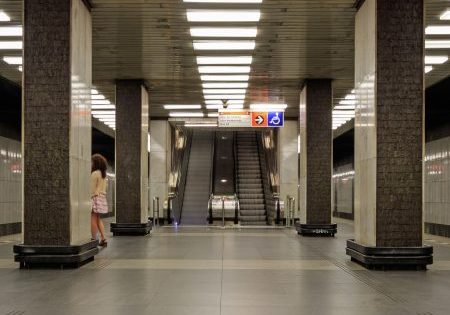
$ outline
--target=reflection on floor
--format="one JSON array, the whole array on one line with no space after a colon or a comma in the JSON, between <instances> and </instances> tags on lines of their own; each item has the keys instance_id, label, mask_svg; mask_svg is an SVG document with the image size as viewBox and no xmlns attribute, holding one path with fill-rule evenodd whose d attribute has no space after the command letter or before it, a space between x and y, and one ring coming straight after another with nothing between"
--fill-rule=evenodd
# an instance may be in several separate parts
<instances>
[{"instance_id":1,"label":"reflection on floor","mask_svg":"<svg viewBox=\"0 0 450 315\"><path fill-rule=\"evenodd\" d=\"M358 314L448 314L450 306L450 242L446 239L427 236L427 242L435 246L435 264L426 272L368 271L351 262L345 254L345 240L352 237L352 225L341 221L337 238L307 238L297 236L293 230L228 230L201 228L158 228L148 237L123 237L111 239L108 248L101 251L94 262L76 270L19 270L12 260L12 243L0 243L0 314L128 314L225 315L343 314L347 315Z\"/></svg>"}]
</instances>

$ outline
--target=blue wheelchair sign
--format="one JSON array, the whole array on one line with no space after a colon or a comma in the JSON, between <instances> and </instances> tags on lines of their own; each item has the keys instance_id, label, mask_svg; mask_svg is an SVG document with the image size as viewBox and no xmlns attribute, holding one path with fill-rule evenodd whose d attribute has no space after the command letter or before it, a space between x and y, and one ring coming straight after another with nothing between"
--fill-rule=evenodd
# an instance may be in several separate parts
<instances>
[{"instance_id":1,"label":"blue wheelchair sign","mask_svg":"<svg viewBox=\"0 0 450 315\"><path fill-rule=\"evenodd\" d=\"M284 113L282 112L269 112L268 115L268 126L271 127L283 127L284 123Z\"/></svg>"}]
</instances>

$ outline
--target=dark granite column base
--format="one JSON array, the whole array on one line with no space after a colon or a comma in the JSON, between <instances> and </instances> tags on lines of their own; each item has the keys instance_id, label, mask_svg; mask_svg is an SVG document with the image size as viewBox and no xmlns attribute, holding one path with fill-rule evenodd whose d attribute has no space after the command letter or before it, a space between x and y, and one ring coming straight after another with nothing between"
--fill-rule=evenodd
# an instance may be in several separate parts
<instances>
[{"instance_id":1,"label":"dark granite column base","mask_svg":"<svg viewBox=\"0 0 450 315\"><path fill-rule=\"evenodd\" d=\"M295 227L299 235L308 236L329 236L334 237L334 236L337 232L337 224L303 224L299 222L295 222Z\"/></svg>"},{"instance_id":2,"label":"dark granite column base","mask_svg":"<svg viewBox=\"0 0 450 315\"><path fill-rule=\"evenodd\" d=\"M112 232L114 236L141 236L148 235L152 229L152 224L150 221L146 223L111 223L111 232Z\"/></svg>"},{"instance_id":3,"label":"dark granite column base","mask_svg":"<svg viewBox=\"0 0 450 315\"><path fill-rule=\"evenodd\" d=\"M357 243L353 240L347 240L346 254L350 256L351 260L359 263L368 269L375 269L414 270L426 270L426 266L433 263L433 246L411 247L377 247L365 246Z\"/></svg>"},{"instance_id":4,"label":"dark granite column base","mask_svg":"<svg viewBox=\"0 0 450 315\"><path fill-rule=\"evenodd\" d=\"M92 241L81 245L59 246L31 245L26 245L22 244L13 246L13 250L15 255L14 258L15 262L19 262L21 269L28 268L26 269L37 268L77 268L89 262L94 260L94 256L99 253L98 246L98 241Z\"/></svg>"}]
</instances>

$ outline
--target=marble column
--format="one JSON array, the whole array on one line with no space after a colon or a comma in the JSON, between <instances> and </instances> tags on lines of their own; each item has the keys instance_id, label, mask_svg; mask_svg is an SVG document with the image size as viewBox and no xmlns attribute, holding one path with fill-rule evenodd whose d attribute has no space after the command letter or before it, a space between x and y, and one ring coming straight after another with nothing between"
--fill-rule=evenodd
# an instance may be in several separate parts
<instances>
[{"instance_id":1,"label":"marble column","mask_svg":"<svg viewBox=\"0 0 450 315\"><path fill-rule=\"evenodd\" d=\"M332 81L329 79L315 79L307 81L300 94L300 204L300 222L296 224L298 233L304 235L329 235L333 236L337 232L336 225L331 223L331 211L332 201L331 196L332 184Z\"/></svg>"},{"instance_id":2,"label":"marble column","mask_svg":"<svg viewBox=\"0 0 450 315\"><path fill-rule=\"evenodd\" d=\"M424 138L424 5L423 0L366 0L359 8L356 16L355 87L357 98L355 126L355 239L347 242L347 254L368 267L403 267L423 268L432 262L432 248L423 246L423 226L422 201Z\"/></svg>"},{"instance_id":3,"label":"marble column","mask_svg":"<svg viewBox=\"0 0 450 315\"><path fill-rule=\"evenodd\" d=\"M97 242L90 240L90 213L91 209L89 188L91 144L90 92L91 86L91 44L92 28L90 10L82 0L25 0L23 4L24 16L24 43L22 139L23 152L23 244L14 247L15 259L23 267L32 267L36 265L66 265L77 266L92 259L98 253Z\"/></svg>"},{"instance_id":4,"label":"marble column","mask_svg":"<svg viewBox=\"0 0 450 315\"><path fill-rule=\"evenodd\" d=\"M141 80L116 80L116 87L116 208L116 222L111 224L111 231L115 235L148 235L151 229L151 224L148 219L149 169L148 161L149 107L148 93Z\"/></svg>"}]
</instances>

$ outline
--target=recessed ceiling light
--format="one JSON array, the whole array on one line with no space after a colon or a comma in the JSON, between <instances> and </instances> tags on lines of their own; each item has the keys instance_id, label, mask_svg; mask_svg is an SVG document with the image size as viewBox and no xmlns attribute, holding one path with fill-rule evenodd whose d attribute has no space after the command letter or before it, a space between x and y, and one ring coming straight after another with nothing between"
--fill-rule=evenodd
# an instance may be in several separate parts
<instances>
[{"instance_id":1,"label":"recessed ceiling light","mask_svg":"<svg viewBox=\"0 0 450 315\"><path fill-rule=\"evenodd\" d=\"M91 89L91 94L95 95L100 93L97 91L99 90L94 89Z\"/></svg>"},{"instance_id":2,"label":"recessed ceiling light","mask_svg":"<svg viewBox=\"0 0 450 315\"><path fill-rule=\"evenodd\" d=\"M103 122L114 122L116 121L115 118L114 118L101 117L93 116Z\"/></svg>"},{"instance_id":3,"label":"recessed ceiling light","mask_svg":"<svg viewBox=\"0 0 450 315\"><path fill-rule=\"evenodd\" d=\"M94 110L95 109L115 109L115 106L111 104L107 105L93 105L90 107Z\"/></svg>"},{"instance_id":4,"label":"recessed ceiling light","mask_svg":"<svg viewBox=\"0 0 450 315\"><path fill-rule=\"evenodd\" d=\"M201 105L186 105L177 104L173 105L164 105L164 109L169 110L186 109L201 109Z\"/></svg>"},{"instance_id":5,"label":"recessed ceiling light","mask_svg":"<svg viewBox=\"0 0 450 315\"><path fill-rule=\"evenodd\" d=\"M200 112L170 112L169 115L171 117L204 117L204 114Z\"/></svg>"},{"instance_id":6,"label":"recessed ceiling light","mask_svg":"<svg viewBox=\"0 0 450 315\"><path fill-rule=\"evenodd\" d=\"M219 113L218 112L214 112L212 113L208 113L207 116L210 117L218 117L219 115Z\"/></svg>"},{"instance_id":7,"label":"recessed ceiling light","mask_svg":"<svg viewBox=\"0 0 450 315\"><path fill-rule=\"evenodd\" d=\"M21 65L23 62L22 57L12 56L6 56L2 59L7 63L13 65Z\"/></svg>"},{"instance_id":8,"label":"recessed ceiling light","mask_svg":"<svg viewBox=\"0 0 450 315\"><path fill-rule=\"evenodd\" d=\"M212 37L217 38L224 37L231 38L235 37L244 38L253 38L257 36L257 28L255 27L230 28L219 27L191 27L190 32L192 37Z\"/></svg>"},{"instance_id":9,"label":"recessed ceiling light","mask_svg":"<svg viewBox=\"0 0 450 315\"><path fill-rule=\"evenodd\" d=\"M91 100L105 100L105 96L101 94L95 94L91 95Z\"/></svg>"},{"instance_id":10,"label":"recessed ceiling light","mask_svg":"<svg viewBox=\"0 0 450 315\"><path fill-rule=\"evenodd\" d=\"M204 89L203 92L205 94L246 94L246 89Z\"/></svg>"},{"instance_id":11,"label":"recessed ceiling light","mask_svg":"<svg viewBox=\"0 0 450 315\"><path fill-rule=\"evenodd\" d=\"M424 68L425 73L428 73L432 71L433 69L433 67L431 66L425 66L425 70Z\"/></svg>"},{"instance_id":12,"label":"recessed ceiling light","mask_svg":"<svg viewBox=\"0 0 450 315\"><path fill-rule=\"evenodd\" d=\"M11 37L18 36L22 36L23 34L22 26L3 26L1 27L0 28L0 36L6 36Z\"/></svg>"},{"instance_id":13,"label":"recessed ceiling light","mask_svg":"<svg viewBox=\"0 0 450 315\"><path fill-rule=\"evenodd\" d=\"M425 31L426 35L450 35L450 26L441 26L435 25L437 26L430 26L426 27Z\"/></svg>"},{"instance_id":14,"label":"recessed ceiling light","mask_svg":"<svg viewBox=\"0 0 450 315\"><path fill-rule=\"evenodd\" d=\"M450 9L447 9L440 17L441 20L450 20Z\"/></svg>"},{"instance_id":15,"label":"recessed ceiling light","mask_svg":"<svg viewBox=\"0 0 450 315\"><path fill-rule=\"evenodd\" d=\"M109 100L91 100L91 104L94 105L109 105L111 104Z\"/></svg>"},{"instance_id":16,"label":"recessed ceiling light","mask_svg":"<svg viewBox=\"0 0 450 315\"><path fill-rule=\"evenodd\" d=\"M356 105L356 100L342 100L338 103L341 105Z\"/></svg>"},{"instance_id":17,"label":"recessed ceiling light","mask_svg":"<svg viewBox=\"0 0 450 315\"><path fill-rule=\"evenodd\" d=\"M248 81L249 79L249 75L202 75L201 78L202 81Z\"/></svg>"},{"instance_id":18,"label":"recessed ceiling light","mask_svg":"<svg viewBox=\"0 0 450 315\"><path fill-rule=\"evenodd\" d=\"M244 100L245 98L245 94L239 95L231 95L225 94L223 95L216 94L212 95L204 95L205 99L216 99L233 100Z\"/></svg>"},{"instance_id":19,"label":"recessed ceiling light","mask_svg":"<svg viewBox=\"0 0 450 315\"><path fill-rule=\"evenodd\" d=\"M209 100L205 100L205 104L208 105L218 105L222 106L223 104L222 100L218 99L211 99ZM242 105L244 104L244 100L227 100L227 104L230 105Z\"/></svg>"},{"instance_id":20,"label":"recessed ceiling light","mask_svg":"<svg viewBox=\"0 0 450 315\"><path fill-rule=\"evenodd\" d=\"M203 88L248 88L248 83L246 82L242 82L244 83L203 83Z\"/></svg>"},{"instance_id":21,"label":"recessed ceiling light","mask_svg":"<svg viewBox=\"0 0 450 315\"><path fill-rule=\"evenodd\" d=\"M261 103L259 104L252 104L250 105L250 109L255 110L283 110L287 108L289 106L286 104L275 104L265 103Z\"/></svg>"},{"instance_id":22,"label":"recessed ceiling light","mask_svg":"<svg viewBox=\"0 0 450 315\"><path fill-rule=\"evenodd\" d=\"M353 110L355 109L355 105L336 105L334 108L334 109L339 110Z\"/></svg>"},{"instance_id":23,"label":"recessed ceiling light","mask_svg":"<svg viewBox=\"0 0 450 315\"><path fill-rule=\"evenodd\" d=\"M425 64L429 65L438 64L442 64L448 61L448 56L425 56Z\"/></svg>"},{"instance_id":24,"label":"recessed ceiling light","mask_svg":"<svg viewBox=\"0 0 450 315\"><path fill-rule=\"evenodd\" d=\"M450 48L450 40L426 40L425 43L425 48L428 49L443 49Z\"/></svg>"},{"instance_id":25,"label":"recessed ceiling light","mask_svg":"<svg viewBox=\"0 0 450 315\"><path fill-rule=\"evenodd\" d=\"M23 48L23 44L22 41L0 41L0 49L3 50L20 50Z\"/></svg>"},{"instance_id":26,"label":"recessed ceiling light","mask_svg":"<svg viewBox=\"0 0 450 315\"><path fill-rule=\"evenodd\" d=\"M345 100L356 100L356 95L352 94L348 94L345 96Z\"/></svg>"},{"instance_id":27,"label":"recessed ceiling light","mask_svg":"<svg viewBox=\"0 0 450 315\"><path fill-rule=\"evenodd\" d=\"M115 111L113 110L92 110L91 113L93 115L115 115Z\"/></svg>"},{"instance_id":28,"label":"recessed ceiling light","mask_svg":"<svg viewBox=\"0 0 450 315\"><path fill-rule=\"evenodd\" d=\"M264 1L262 0L183 0L184 2L191 3L261 3Z\"/></svg>"},{"instance_id":29,"label":"recessed ceiling light","mask_svg":"<svg viewBox=\"0 0 450 315\"><path fill-rule=\"evenodd\" d=\"M201 57L197 57L197 63L200 65L210 65L235 64L235 65L239 64L248 65L252 63L252 56L239 56L217 57L207 57L199 56Z\"/></svg>"},{"instance_id":30,"label":"recessed ceiling light","mask_svg":"<svg viewBox=\"0 0 450 315\"><path fill-rule=\"evenodd\" d=\"M193 45L195 50L219 50L217 51L226 50L251 50L255 49L255 41L246 41L244 40L240 41L234 40L236 41L218 40L194 40Z\"/></svg>"},{"instance_id":31,"label":"recessed ceiling light","mask_svg":"<svg viewBox=\"0 0 450 315\"><path fill-rule=\"evenodd\" d=\"M243 104L237 105L239 104L229 104L227 107L227 109L243 109L244 105ZM214 109L218 110L220 109L224 109L223 105L218 105L219 104L215 105L206 105L206 108L209 109Z\"/></svg>"},{"instance_id":32,"label":"recessed ceiling light","mask_svg":"<svg viewBox=\"0 0 450 315\"><path fill-rule=\"evenodd\" d=\"M21 72L23 71L23 66L19 66L17 69Z\"/></svg>"},{"instance_id":33,"label":"recessed ceiling light","mask_svg":"<svg viewBox=\"0 0 450 315\"><path fill-rule=\"evenodd\" d=\"M187 17L188 21L193 22L258 22L261 15L260 10L200 10L189 9L187 12Z\"/></svg>"},{"instance_id":34,"label":"recessed ceiling light","mask_svg":"<svg viewBox=\"0 0 450 315\"><path fill-rule=\"evenodd\" d=\"M218 73L228 74L226 73L249 73L252 69L248 66L200 66L198 67L200 75L201 74Z\"/></svg>"},{"instance_id":35,"label":"recessed ceiling light","mask_svg":"<svg viewBox=\"0 0 450 315\"><path fill-rule=\"evenodd\" d=\"M353 110L333 110L333 115L336 114L353 114L354 116L355 111Z\"/></svg>"},{"instance_id":36,"label":"recessed ceiling light","mask_svg":"<svg viewBox=\"0 0 450 315\"><path fill-rule=\"evenodd\" d=\"M11 20L11 19L4 11L0 11L0 22L10 22Z\"/></svg>"},{"instance_id":37,"label":"recessed ceiling light","mask_svg":"<svg viewBox=\"0 0 450 315\"><path fill-rule=\"evenodd\" d=\"M195 127L193 128L198 127L217 127L217 123L188 123L183 126L188 127Z\"/></svg>"}]
</instances>

